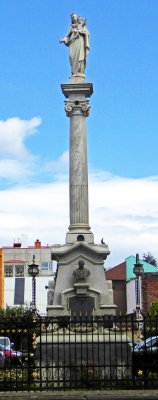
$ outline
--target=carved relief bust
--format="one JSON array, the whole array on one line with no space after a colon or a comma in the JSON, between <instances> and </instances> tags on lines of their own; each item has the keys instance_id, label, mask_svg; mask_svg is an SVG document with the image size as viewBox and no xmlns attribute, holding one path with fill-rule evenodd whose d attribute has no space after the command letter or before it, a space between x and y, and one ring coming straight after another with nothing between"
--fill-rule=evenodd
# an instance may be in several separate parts
<instances>
[{"instance_id":1,"label":"carved relief bust","mask_svg":"<svg viewBox=\"0 0 158 400\"><path fill-rule=\"evenodd\" d=\"M79 267L78 268L74 270L73 274L75 277L77 282L84 282L89 275L90 275L90 271L88 269L84 268L84 264L85 264L83 260L81 258L78 262Z\"/></svg>"}]
</instances>

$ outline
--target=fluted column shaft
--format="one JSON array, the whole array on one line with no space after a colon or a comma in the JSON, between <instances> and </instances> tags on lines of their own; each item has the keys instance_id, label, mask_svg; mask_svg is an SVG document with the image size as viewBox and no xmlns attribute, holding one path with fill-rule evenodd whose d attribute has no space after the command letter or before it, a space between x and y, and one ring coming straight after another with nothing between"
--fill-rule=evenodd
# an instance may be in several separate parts
<instances>
[{"instance_id":1,"label":"fluted column shaft","mask_svg":"<svg viewBox=\"0 0 158 400\"><path fill-rule=\"evenodd\" d=\"M67 115L70 119L70 144L69 179L69 193L70 215L70 223L69 230L75 230L79 229L89 230L89 212L88 189L88 173L87 150L86 125L86 118L89 114L89 109L90 109L88 97L91 95L89 84L82 83L77 85L73 84L62 85L63 94L69 99L65 103L65 110Z\"/></svg>"},{"instance_id":2,"label":"fluted column shaft","mask_svg":"<svg viewBox=\"0 0 158 400\"><path fill-rule=\"evenodd\" d=\"M79 103L78 105L73 105L72 110L70 114L70 154L69 181L70 185L69 189L70 201L70 229L77 225L81 225L88 228L89 226L88 194L88 176L87 153L86 126L86 114L84 109L88 108L88 104L84 103L84 104Z\"/></svg>"}]
</instances>

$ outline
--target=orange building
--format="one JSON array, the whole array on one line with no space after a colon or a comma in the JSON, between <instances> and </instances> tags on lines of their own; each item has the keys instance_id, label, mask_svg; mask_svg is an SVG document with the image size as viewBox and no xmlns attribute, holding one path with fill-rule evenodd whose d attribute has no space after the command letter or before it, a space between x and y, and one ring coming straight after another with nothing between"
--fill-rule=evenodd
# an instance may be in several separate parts
<instances>
[{"instance_id":1,"label":"orange building","mask_svg":"<svg viewBox=\"0 0 158 400\"><path fill-rule=\"evenodd\" d=\"M4 308L4 254L3 249L0 249L0 308Z\"/></svg>"}]
</instances>

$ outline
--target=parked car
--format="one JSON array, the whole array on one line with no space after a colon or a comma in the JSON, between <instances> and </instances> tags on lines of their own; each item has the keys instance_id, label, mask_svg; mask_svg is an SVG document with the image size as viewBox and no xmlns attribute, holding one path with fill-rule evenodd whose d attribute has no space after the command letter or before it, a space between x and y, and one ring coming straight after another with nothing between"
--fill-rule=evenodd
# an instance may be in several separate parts
<instances>
[{"instance_id":1,"label":"parked car","mask_svg":"<svg viewBox=\"0 0 158 400\"><path fill-rule=\"evenodd\" d=\"M0 352L3 352L4 353L5 361L7 364L10 363L21 363L22 353L19 351L13 350L10 346L10 349L7 345L6 348L4 345L0 344Z\"/></svg>"},{"instance_id":2,"label":"parked car","mask_svg":"<svg viewBox=\"0 0 158 400\"><path fill-rule=\"evenodd\" d=\"M1 351L0 349L0 368L3 368L5 364L5 356L4 351Z\"/></svg>"},{"instance_id":3,"label":"parked car","mask_svg":"<svg viewBox=\"0 0 158 400\"><path fill-rule=\"evenodd\" d=\"M9 337L5 336L0 336L0 351L4 351L4 359L6 359L6 363L8 364L10 360L10 362L15 364L16 363L26 363L24 364L32 363L34 359L35 354L31 352L24 348L23 348L22 352L13 349L14 343L15 342L11 342ZM0 365L1 367L1 363Z\"/></svg>"},{"instance_id":4,"label":"parked car","mask_svg":"<svg viewBox=\"0 0 158 400\"><path fill-rule=\"evenodd\" d=\"M14 343L10 341L10 338L6 336L0 336L0 344L2 344L6 348L10 349L13 345L14 347Z\"/></svg>"},{"instance_id":5,"label":"parked car","mask_svg":"<svg viewBox=\"0 0 158 400\"><path fill-rule=\"evenodd\" d=\"M137 375L142 371L143 374L147 374L150 371L154 372L154 371L158 372L158 336L154 336L148 338L132 347L132 359L133 371L134 375Z\"/></svg>"}]
</instances>

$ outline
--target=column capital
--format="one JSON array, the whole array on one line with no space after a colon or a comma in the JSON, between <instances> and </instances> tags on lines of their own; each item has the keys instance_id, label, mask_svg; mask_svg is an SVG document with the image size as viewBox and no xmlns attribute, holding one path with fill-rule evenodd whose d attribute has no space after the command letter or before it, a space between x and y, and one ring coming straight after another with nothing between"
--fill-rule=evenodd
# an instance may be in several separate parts
<instances>
[{"instance_id":1,"label":"column capital","mask_svg":"<svg viewBox=\"0 0 158 400\"><path fill-rule=\"evenodd\" d=\"M84 115L85 117L89 116L90 112L90 108L89 101L79 101L77 100L73 102L69 101L65 101L65 108L66 114L69 118L72 115Z\"/></svg>"}]
</instances>

